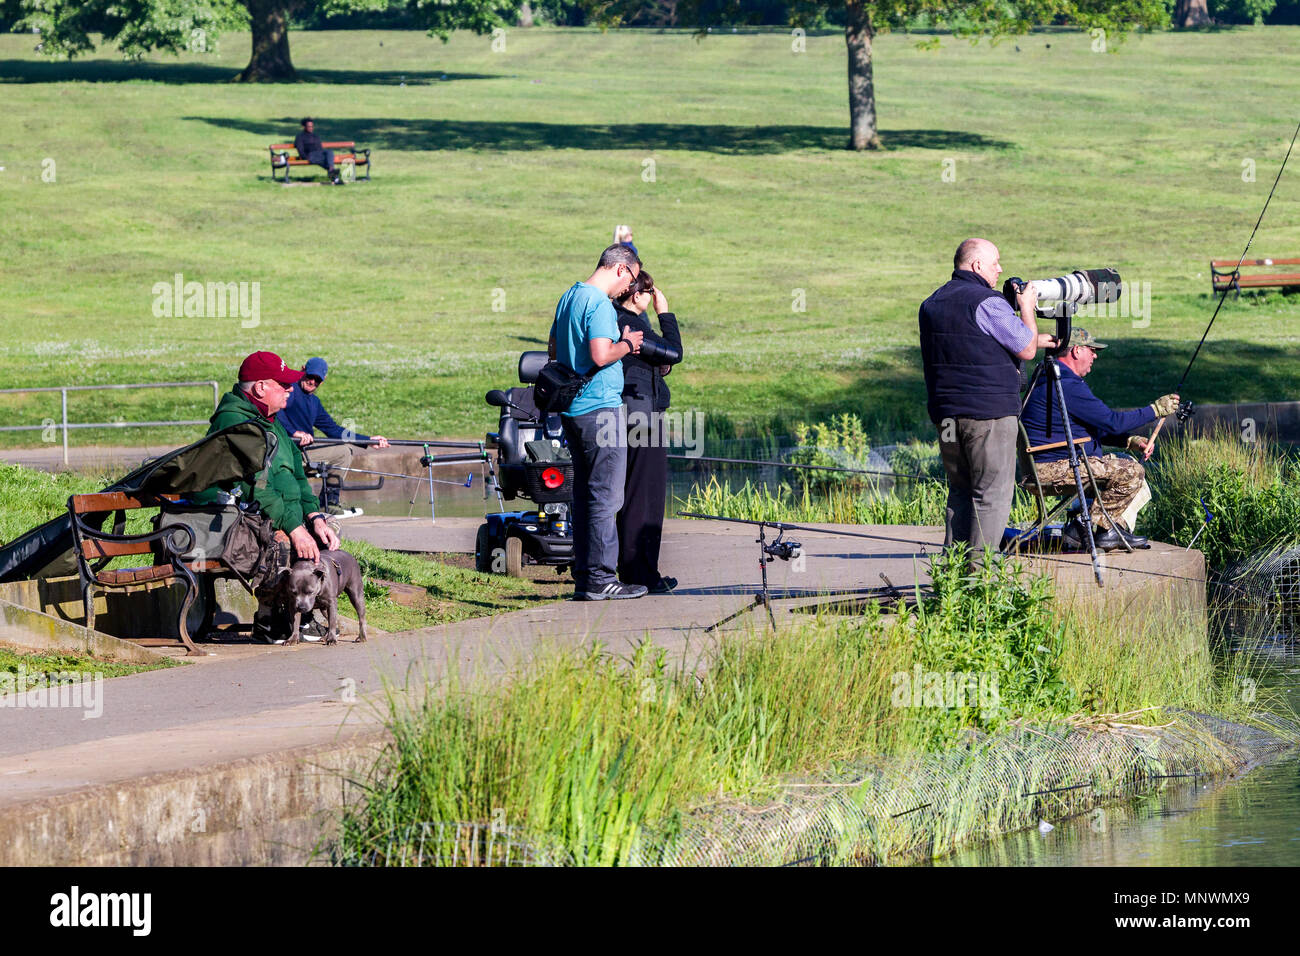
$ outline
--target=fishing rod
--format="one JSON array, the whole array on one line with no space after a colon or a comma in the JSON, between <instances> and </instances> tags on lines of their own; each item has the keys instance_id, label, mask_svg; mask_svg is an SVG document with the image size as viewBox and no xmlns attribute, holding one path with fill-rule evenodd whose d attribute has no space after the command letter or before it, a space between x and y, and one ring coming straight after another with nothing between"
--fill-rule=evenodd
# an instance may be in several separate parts
<instances>
[{"instance_id":1,"label":"fishing rod","mask_svg":"<svg viewBox=\"0 0 1300 956\"><path fill-rule=\"evenodd\" d=\"M1232 273L1234 277L1238 274L1259 228L1279 182L1300 131L1300 123L1298 123L1272 186L1236 266ZM1233 283L1229 282L1225 284L1210 320L1179 382L1173 392L1181 396L1183 387L1214 323ZM1153 449L1157 437L1167 418L1161 418L1149 441L1149 449ZM1180 420L1185 420L1186 416L1180 407Z\"/></svg>"},{"instance_id":2,"label":"fishing rod","mask_svg":"<svg viewBox=\"0 0 1300 956\"><path fill-rule=\"evenodd\" d=\"M934 542L896 537L816 527L769 520L741 519L691 512L678 512L678 517L696 518L772 528L783 534L786 531L802 531L877 540L895 543L915 544L924 548L937 546ZM798 548L798 543L790 543L794 548Z\"/></svg>"},{"instance_id":3,"label":"fishing rod","mask_svg":"<svg viewBox=\"0 0 1300 956\"><path fill-rule=\"evenodd\" d=\"M348 470L349 474L353 473L418 481L424 481L426 476L393 473L350 467ZM435 482L461 487L472 487L472 472L464 482L444 479L434 479ZM479 459L467 459L466 461L475 462Z\"/></svg>"},{"instance_id":4,"label":"fishing rod","mask_svg":"<svg viewBox=\"0 0 1300 956\"><path fill-rule=\"evenodd\" d=\"M392 447L419 447L427 449L428 447L478 449L482 443L469 441L448 441L388 439L387 444ZM324 438L314 440L309 445L301 447L324 446L333 446L346 444L372 446L373 439L365 440L353 440Z\"/></svg>"},{"instance_id":5,"label":"fishing rod","mask_svg":"<svg viewBox=\"0 0 1300 956\"><path fill-rule=\"evenodd\" d=\"M944 479L937 478L927 475L899 472L891 472L876 470L765 460L755 460L669 454L668 459L691 461L700 461L782 467L796 469L811 469L847 473L862 474L945 483Z\"/></svg>"}]
</instances>

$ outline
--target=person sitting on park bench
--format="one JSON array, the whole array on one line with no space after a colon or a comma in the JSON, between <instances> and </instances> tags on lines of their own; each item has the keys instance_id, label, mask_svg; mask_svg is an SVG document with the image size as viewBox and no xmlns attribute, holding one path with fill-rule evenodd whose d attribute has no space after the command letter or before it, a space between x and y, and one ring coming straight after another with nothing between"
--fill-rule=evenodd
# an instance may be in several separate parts
<instances>
[{"instance_id":1,"label":"person sitting on park bench","mask_svg":"<svg viewBox=\"0 0 1300 956\"><path fill-rule=\"evenodd\" d=\"M295 557L319 562L321 551L339 548L339 539L324 513L319 512L317 498L306 478L301 457L279 419L291 392L304 373L287 367L277 354L261 350L246 357L239 368L236 386L222 398L210 419L209 435L249 419L262 419L278 439L274 457L256 483L241 482L229 487L214 486L189 497L193 504L227 503L233 499L256 502L266 520L287 539ZM253 620L253 639L267 643L273 642L273 621L274 575L259 582L254 592L259 604Z\"/></svg>"},{"instance_id":2,"label":"person sitting on park bench","mask_svg":"<svg viewBox=\"0 0 1300 956\"><path fill-rule=\"evenodd\" d=\"M333 185L343 185L343 181L340 177L334 163L334 150L322 148L322 140L314 131L314 121L310 116L301 120L302 130L295 138L294 145L299 157L313 164L322 166L326 171Z\"/></svg>"},{"instance_id":3,"label":"person sitting on park bench","mask_svg":"<svg viewBox=\"0 0 1300 956\"><path fill-rule=\"evenodd\" d=\"M342 440L346 443L310 449L308 456L313 463L326 463L340 474L340 483L346 480L355 452L353 443L380 448L388 448L388 440L382 436L369 436L339 425L324 408L316 393L328 373L328 363L321 357L312 357L304 364L302 379L291 389L287 404L280 418L286 429L301 448L306 449L314 443L317 429L329 439ZM351 512L339 506L339 485L325 483L325 507L329 514L344 517L351 516Z\"/></svg>"},{"instance_id":4,"label":"person sitting on park bench","mask_svg":"<svg viewBox=\"0 0 1300 956\"><path fill-rule=\"evenodd\" d=\"M1073 435L1090 439L1077 447L1088 459L1105 512L1094 505L1090 515L1095 526L1094 541L1098 548L1108 551L1121 547L1123 538L1132 547L1146 547L1146 539L1132 534L1123 517L1129 510L1128 523L1134 523L1138 509L1150 499L1142 464L1128 455L1102 455L1102 445L1122 446L1149 458L1153 448L1146 438L1126 433L1177 411L1179 395L1170 393L1139 409L1120 411L1110 409L1084 382L1104 344L1096 341L1086 329L1074 327L1067 351L1058 358L1061 382ZM1066 442L1066 434L1049 374L1040 374L1021 415L1030 446L1058 445L1033 454L1043 494L1064 495L1077 491ZM1063 537L1071 547L1081 548L1086 536L1078 516L1063 528ZM1089 491L1087 472L1083 470L1085 489Z\"/></svg>"}]
</instances>

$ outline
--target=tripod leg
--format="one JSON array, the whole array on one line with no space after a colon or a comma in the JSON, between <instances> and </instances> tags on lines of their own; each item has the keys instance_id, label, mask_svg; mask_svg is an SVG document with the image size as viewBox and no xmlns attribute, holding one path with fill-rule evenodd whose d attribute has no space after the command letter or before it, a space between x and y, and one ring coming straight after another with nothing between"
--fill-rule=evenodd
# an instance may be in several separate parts
<instances>
[{"instance_id":1,"label":"tripod leg","mask_svg":"<svg viewBox=\"0 0 1300 956\"><path fill-rule=\"evenodd\" d=\"M726 617L705 628L705 633L709 633L716 630L722 626L751 611L755 608L765 603L761 593L754 596L750 602Z\"/></svg>"},{"instance_id":2,"label":"tripod leg","mask_svg":"<svg viewBox=\"0 0 1300 956\"><path fill-rule=\"evenodd\" d=\"M1079 458L1073 438L1072 429L1056 360L1048 358L1058 404L1066 437L1067 448L1081 507L1081 516L1085 529L1095 578L1100 587L1103 583L1102 574L1093 532L1093 527L1079 462Z\"/></svg>"},{"instance_id":3,"label":"tripod leg","mask_svg":"<svg viewBox=\"0 0 1300 956\"><path fill-rule=\"evenodd\" d=\"M1115 520L1111 517L1102 500L1101 493L1087 456L1083 456L1082 460L1089 477L1089 481L1094 492L1097 504L1110 526L1115 528ZM1134 549L1123 534L1120 534L1121 543L1127 553L1133 553Z\"/></svg>"}]
</instances>

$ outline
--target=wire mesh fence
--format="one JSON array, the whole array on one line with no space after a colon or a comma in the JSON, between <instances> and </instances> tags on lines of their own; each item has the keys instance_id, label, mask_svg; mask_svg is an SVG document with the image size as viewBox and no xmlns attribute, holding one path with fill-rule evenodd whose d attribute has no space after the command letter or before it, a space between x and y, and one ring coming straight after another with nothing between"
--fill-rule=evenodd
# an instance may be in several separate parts
<instances>
[{"instance_id":1,"label":"wire mesh fence","mask_svg":"<svg viewBox=\"0 0 1300 956\"><path fill-rule=\"evenodd\" d=\"M1179 778L1191 779L1237 771L1275 757L1300 743L1300 728L1280 718L1264 717L1251 726L1200 714L1184 713L1163 727L1110 723L1018 728L992 737L972 732L964 745L941 753L853 762L821 775L783 782L774 798L760 805L730 800L693 810L658 832L643 832L628 861L631 865L683 866L874 865L918 861L1023 828L1084 813L1108 800L1141 795ZM509 828L470 822L431 822L409 825L364 858L335 860L345 865L408 866L571 866L575 858L555 841Z\"/></svg>"}]
</instances>

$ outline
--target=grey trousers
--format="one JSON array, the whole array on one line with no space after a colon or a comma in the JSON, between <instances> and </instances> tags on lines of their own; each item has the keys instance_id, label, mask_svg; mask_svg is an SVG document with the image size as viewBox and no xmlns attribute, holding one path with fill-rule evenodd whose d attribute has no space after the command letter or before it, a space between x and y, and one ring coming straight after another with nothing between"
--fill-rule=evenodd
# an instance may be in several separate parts
<instances>
[{"instance_id":1,"label":"grey trousers","mask_svg":"<svg viewBox=\"0 0 1300 956\"><path fill-rule=\"evenodd\" d=\"M627 456L625 407L621 404L616 408L605 408L574 417L562 416L562 423L574 466L574 485L572 511L574 538L574 557L573 574L576 590L580 592L595 592L615 580L619 549L617 515L623 503Z\"/></svg>"},{"instance_id":2,"label":"grey trousers","mask_svg":"<svg viewBox=\"0 0 1300 956\"><path fill-rule=\"evenodd\" d=\"M337 471L340 475L342 480L346 481L347 473L350 469L357 449L353 444L343 444L327 446L318 446L314 443L305 449L307 457L311 462L324 462L329 464L332 470Z\"/></svg>"},{"instance_id":3,"label":"grey trousers","mask_svg":"<svg viewBox=\"0 0 1300 956\"><path fill-rule=\"evenodd\" d=\"M1014 490L1016 459L1015 444L1018 435L1017 416L993 419L959 418L939 424L940 452L949 485L945 519L945 547L959 541L968 542L974 552L981 551L986 544L998 550L1009 518Z\"/></svg>"}]
</instances>

